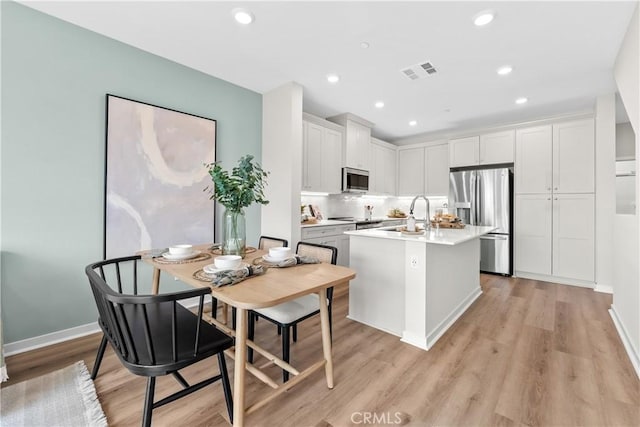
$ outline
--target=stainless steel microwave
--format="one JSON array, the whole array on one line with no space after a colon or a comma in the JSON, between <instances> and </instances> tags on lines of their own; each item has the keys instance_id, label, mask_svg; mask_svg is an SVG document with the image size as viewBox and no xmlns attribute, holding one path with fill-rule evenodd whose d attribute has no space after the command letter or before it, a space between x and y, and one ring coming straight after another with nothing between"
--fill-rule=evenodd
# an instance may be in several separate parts
<instances>
[{"instance_id":1,"label":"stainless steel microwave","mask_svg":"<svg viewBox=\"0 0 640 427\"><path fill-rule=\"evenodd\" d=\"M364 193L369 191L369 173L368 171L351 168L344 167L342 170L342 192L351 192Z\"/></svg>"}]
</instances>

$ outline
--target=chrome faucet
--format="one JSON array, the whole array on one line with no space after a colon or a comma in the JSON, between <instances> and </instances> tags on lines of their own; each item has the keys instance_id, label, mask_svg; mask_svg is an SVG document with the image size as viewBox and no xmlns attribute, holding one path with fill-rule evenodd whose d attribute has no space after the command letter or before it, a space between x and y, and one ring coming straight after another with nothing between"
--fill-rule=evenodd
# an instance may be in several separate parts
<instances>
[{"instance_id":1,"label":"chrome faucet","mask_svg":"<svg viewBox=\"0 0 640 427\"><path fill-rule=\"evenodd\" d=\"M423 195L419 195L413 198L410 206L410 210L409 214L412 215L414 210L415 204L417 199L421 198L425 200L426 204L426 211L424 225L424 229L426 230L430 230L430 203L428 199Z\"/></svg>"}]
</instances>

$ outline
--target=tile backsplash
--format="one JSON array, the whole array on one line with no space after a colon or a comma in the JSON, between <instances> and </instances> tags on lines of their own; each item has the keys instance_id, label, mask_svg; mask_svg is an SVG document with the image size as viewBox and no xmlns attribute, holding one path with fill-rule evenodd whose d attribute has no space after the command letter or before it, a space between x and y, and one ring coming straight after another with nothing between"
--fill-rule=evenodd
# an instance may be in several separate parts
<instances>
[{"instance_id":1,"label":"tile backsplash","mask_svg":"<svg viewBox=\"0 0 640 427\"><path fill-rule=\"evenodd\" d=\"M301 196L301 202L304 206L310 204L318 207L322 214L324 219L331 217L354 217L358 219L364 218L365 214L365 205L373 206L372 217L373 219L386 217L389 210L395 208L401 209L408 214L410 205L413 197L391 197L385 198L373 196L351 194L346 193L326 196L317 196L305 195ZM430 218L435 214L435 209L444 207L448 200L446 197L429 197L430 205ZM426 203L422 200L418 200L415 205L414 214L416 218L425 218Z\"/></svg>"}]
</instances>

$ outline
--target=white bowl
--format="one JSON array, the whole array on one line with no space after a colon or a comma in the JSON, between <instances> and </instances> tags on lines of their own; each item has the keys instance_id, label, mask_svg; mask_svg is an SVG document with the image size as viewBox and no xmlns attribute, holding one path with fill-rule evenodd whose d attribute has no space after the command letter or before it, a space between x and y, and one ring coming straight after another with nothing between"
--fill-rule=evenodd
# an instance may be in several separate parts
<instances>
[{"instance_id":1,"label":"white bowl","mask_svg":"<svg viewBox=\"0 0 640 427\"><path fill-rule=\"evenodd\" d=\"M239 267L242 259L241 256L235 255L223 255L215 258L214 261L216 268L221 269L233 269Z\"/></svg>"},{"instance_id":2,"label":"white bowl","mask_svg":"<svg viewBox=\"0 0 640 427\"><path fill-rule=\"evenodd\" d=\"M275 247L269 249L269 257L273 259L274 260L283 260L291 256L292 250L291 252L291 248L287 247Z\"/></svg>"},{"instance_id":3,"label":"white bowl","mask_svg":"<svg viewBox=\"0 0 640 427\"><path fill-rule=\"evenodd\" d=\"M168 249L170 254L173 255L185 255L189 254L193 252L193 246L189 244L180 244L178 245L174 245L169 247Z\"/></svg>"}]
</instances>

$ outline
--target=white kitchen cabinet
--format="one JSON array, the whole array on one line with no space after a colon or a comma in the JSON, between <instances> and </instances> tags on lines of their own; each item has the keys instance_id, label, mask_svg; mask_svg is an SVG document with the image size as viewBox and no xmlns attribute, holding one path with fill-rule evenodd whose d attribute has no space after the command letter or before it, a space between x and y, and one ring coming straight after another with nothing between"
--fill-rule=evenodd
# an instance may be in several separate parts
<instances>
[{"instance_id":1,"label":"white kitchen cabinet","mask_svg":"<svg viewBox=\"0 0 640 427\"><path fill-rule=\"evenodd\" d=\"M515 268L517 276L524 273L588 282L594 282L595 248L594 241L595 213L594 194L526 194L516 196L515 241Z\"/></svg>"},{"instance_id":2,"label":"white kitchen cabinet","mask_svg":"<svg viewBox=\"0 0 640 427\"><path fill-rule=\"evenodd\" d=\"M595 185L595 135L593 119L585 119L561 123L553 125L553 191L561 193L594 193Z\"/></svg>"},{"instance_id":3,"label":"white kitchen cabinet","mask_svg":"<svg viewBox=\"0 0 640 427\"><path fill-rule=\"evenodd\" d=\"M516 130L515 191L519 194L548 193L593 193L595 188L594 184L595 168L595 139L593 119L586 119Z\"/></svg>"},{"instance_id":4,"label":"white kitchen cabinet","mask_svg":"<svg viewBox=\"0 0 640 427\"><path fill-rule=\"evenodd\" d=\"M424 194L427 196L448 196L449 188L449 149L447 143L438 145L428 146L424 148L424 177L425 181L424 186Z\"/></svg>"},{"instance_id":5,"label":"white kitchen cabinet","mask_svg":"<svg viewBox=\"0 0 640 427\"><path fill-rule=\"evenodd\" d=\"M324 127L308 121L303 121L303 156L302 169L303 173L302 182L302 190L333 193L341 193L342 144L343 134L336 130Z\"/></svg>"},{"instance_id":6,"label":"white kitchen cabinet","mask_svg":"<svg viewBox=\"0 0 640 427\"><path fill-rule=\"evenodd\" d=\"M496 132L463 138L453 139L449 140L449 155L450 167L459 167L510 163L514 163L514 149L515 133L512 129L506 131Z\"/></svg>"},{"instance_id":7,"label":"white kitchen cabinet","mask_svg":"<svg viewBox=\"0 0 640 427\"><path fill-rule=\"evenodd\" d=\"M595 263L595 250L594 237L595 217L594 194L558 194L553 196L553 253L552 272L554 276L593 282L595 277L594 267Z\"/></svg>"},{"instance_id":8,"label":"white kitchen cabinet","mask_svg":"<svg viewBox=\"0 0 640 427\"><path fill-rule=\"evenodd\" d=\"M368 127L354 121L348 120L345 128L346 134L345 163L345 167L349 167L364 170L370 170L371 164L371 129Z\"/></svg>"},{"instance_id":9,"label":"white kitchen cabinet","mask_svg":"<svg viewBox=\"0 0 640 427\"><path fill-rule=\"evenodd\" d=\"M551 126L538 126L524 129L518 129L516 132L516 146L515 169L514 173L515 179L515 193L522 194L550 193L552 189L552 130Z\"/></svg>"},{"instance_id":10,"label":"white kitchen cabinet","mask_svg":"<svg viewBox=\"0 0 640 427\"><path fill-rule=\"evenodd\" d=\"M355 230L355 224L349 224L347 225L305 227L301 229L301 241L326 245L336 247L338 251L337 254L337 265L349 266L349 236L342 234L346 231L350 231Z\"/></svg>"},{"instance_id":11,"label":"white kitchen cabinet","mask_svg":"<svg viewBox=\"0 0 640 427\"><path fill-rule=\"evenodd\" d=\"M492 164L513 163L514 159L515 130L507 130L509 131L504 131L480 135L479 142L479 164L484 165Z\"/></svg>"},{"instance_id":12,"label":"white kitchen cabinet","mask_svg":"<svg viewBox=\"0 0 640 427\"><path fill-rule=\"evenodd\" d=\"M372 154L372 160L370 172L370 184L369 193L373 194L388 195L395 195L396 191L396 150L383 141L372 138L371 150Z\"/></svg>"},{"instance_id":13,"label":"white kitchen cabinet","mask_svg":"<svg viewBox=\"0 0 640 427\"><path fill-rule=\"evenodd\" d=\"M516 202L515 209L515 266L516 274L547 276L549 280L586 285L594 282L595 247L594 160L594 119L584 119L516 130L515 179Z\"/></svg>"},{"instance_id":14,"label":"white kitchen cabinet","mask_svg":"<svg viewBox=\"0 0 640 427\"><path fill-rule=\"evenodd\" d=\"M419 148L403 149L398 149L398 161L397 165L398 173L398 196L414 196L424 194L424 177L425 161L424 148L420 147Z\"/></svg>"},{"instance_id":15,"label":"white kitchen cabinet","mask_svg":"<svg viewBox=\"0 0 640 427\"><path fill-rule=\"evenodd\" d=\"M480 157L479 148L479 136L471 136L471 137L452 139L449 142L449 163L450 167L461 167L474 165L478 165Z\"/></svg>"},{"instance_id":16,"label":"white kitchen cabinet","mask_svg":"<svg viewBox=\"0 0 640 427\"><path fill-rule=\"evenodd\" d=\"M526 272L545 275L552 275L552 200L550 195L540 194L517 195L515 210L515 269L519 272Z\"/></svg>"},{"instance_id":17,"label":"white kitchen cabinet","mask_svg":"<svg viewBox=\"0 0 640 427\"><path fill-rule=\"evenodd\" d=\"M345 131L344 162L343 166L358 169L369 171L372 166L371 151L371 130L374 126L374 124L360 117L350 113L345 113L339 115L327 118L327 120L338 124L344 127Z\"/></svg>"}]
</instances>

